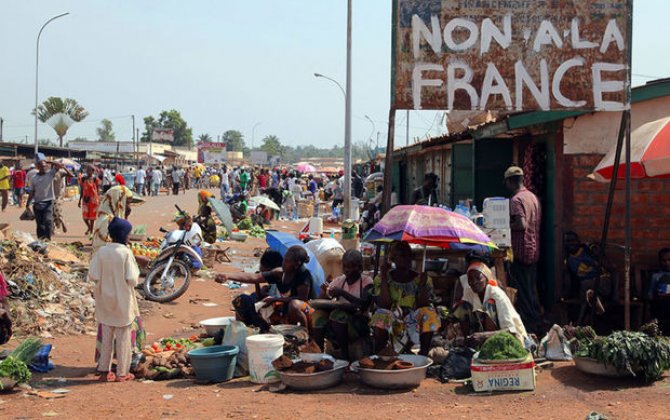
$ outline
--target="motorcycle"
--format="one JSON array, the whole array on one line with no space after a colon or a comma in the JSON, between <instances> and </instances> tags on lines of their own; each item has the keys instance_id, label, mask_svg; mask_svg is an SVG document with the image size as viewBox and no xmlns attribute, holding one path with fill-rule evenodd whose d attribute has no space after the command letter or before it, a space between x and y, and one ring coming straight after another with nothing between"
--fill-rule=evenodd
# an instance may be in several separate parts
<instances>
[{"instance_id":1,"label":"motorcycle","mask_svg":"<svg viewBox=\"0 0 670 420\"><path fill-rule=\"evenodd\" d=\"M149 300L161 303L169 302L176 299L185 293L189 286L191 273L200 269L204 265L200 252L199 245L204 242L201 229L197 223L193 223L191 217L184 211L175 205L179 213L177 218L179 229L173 231L169 231L161 227L160 232L165 234L158 256L152 260L148 267L149 271L144 280L143 287L145 297Z\"/></svg>"}]
</instances>

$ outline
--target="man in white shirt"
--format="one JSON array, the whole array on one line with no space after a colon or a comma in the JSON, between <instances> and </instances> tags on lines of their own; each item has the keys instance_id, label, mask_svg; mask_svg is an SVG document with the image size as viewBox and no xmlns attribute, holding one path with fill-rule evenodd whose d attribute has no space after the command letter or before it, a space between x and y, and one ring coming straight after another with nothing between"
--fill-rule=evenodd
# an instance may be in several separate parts
<instances>
[{"instance_id":1,"label":"man in white shirt","mask_svg":"<svg viewBox=\"0 0 670 420\"><path fill-rule=\"evenodd\" d=\"M311 251L315 255L325 274L326 282L330 283L335 278L343 274L342 267L342 258L345 252L344 248L337 240L330 238L325 238L323 239L313 240L304 245L305 247Z\"/></svg>"},{"instance_id":2,"label":"man in white shirt","mask_svg":"<svg viewBox=\"0 0 670 420\"><path fill-rule=\"evenodd\" d=\"M152 171L151 186L151 195L153 196L157 196L159 192L161 184L162 184L163 176L162 172L159 167L157 167Z\"/></svg>"},{"instance_id":3,"label":"man in white shirt","mask_svg":"<svg viewBox=\"0 0 670 420\"><path fill-rule=\"evenodd\" d=\"M135 192L140 195L145 195L144 192L144 186L146 179L146 171L142 168L144 167L139 167L136 172L135 175Z\"/></svg>"}]
</instances>

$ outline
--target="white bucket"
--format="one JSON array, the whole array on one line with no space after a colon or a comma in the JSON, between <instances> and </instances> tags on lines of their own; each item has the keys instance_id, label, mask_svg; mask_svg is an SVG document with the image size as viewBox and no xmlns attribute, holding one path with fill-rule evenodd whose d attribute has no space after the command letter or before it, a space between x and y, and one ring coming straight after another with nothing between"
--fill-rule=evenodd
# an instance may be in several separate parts
<instances>
[{"instance_id":1,"label":"white bucket","mask_svg":"<svg viewBox=\"0 0 670 420\"><path fill-rule=\"evenodd\" d=\"M323 219L319 217L311 217L309 223L309 234L315 236L321 236L323 233Z\"/></svg>"},{"instance_id":2,"label":"white bucket","mask_svg":"<svg viewBox=\"0 0 670 420\"><path fill-rule=\"evenodd\" d=\"M281 379L279 374L272 365L272 362L283 354L284 336L275 334L262 334L246 337L246 344L248 352L249 366L249 373L251 378L251 382L259 384L279 382Z\"/></svg>"}]
</instances>

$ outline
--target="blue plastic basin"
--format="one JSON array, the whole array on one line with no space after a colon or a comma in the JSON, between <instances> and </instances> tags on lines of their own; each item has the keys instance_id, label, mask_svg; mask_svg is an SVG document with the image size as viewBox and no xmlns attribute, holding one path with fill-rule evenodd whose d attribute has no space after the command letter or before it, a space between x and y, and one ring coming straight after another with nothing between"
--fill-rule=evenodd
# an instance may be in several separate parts
<instances>
[{"instance_id":1,"label":"blue plastic basin","mask_svg":"<svg viewBox=\"0 0 670 420\"><path fill-rule=\"evenodd\" d=\"M200 348L189 351L188 354L198 382L204 382L209 383L226 381L232 379L234 374L239 348L236 346L225 346L220 345Z\"/></svg>"}]
</instances>

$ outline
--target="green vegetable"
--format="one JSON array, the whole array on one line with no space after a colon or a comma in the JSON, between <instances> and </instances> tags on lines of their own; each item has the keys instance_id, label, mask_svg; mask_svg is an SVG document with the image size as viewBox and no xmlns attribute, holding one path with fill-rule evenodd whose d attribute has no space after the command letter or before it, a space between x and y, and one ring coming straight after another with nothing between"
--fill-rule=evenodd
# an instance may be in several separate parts
<instances>
[{"instance_id":1,"label":"green vegetable","mask_svg":"<svg viewBox=\"0 0 670 420\"><path fill-rule=\"evenodd\" d=\"M5 377L10 378L18 383L28 383L32 376L30 371L27 366L24 362L10 355L0 363L0 377Z\"/></svg>"},{"instance_id":2,"label":"green vegetable","mask_svg":"<svg viewBox=\"0 0 670 420\"><path fill-rule=\"evenodd\" d=\"M42 344L41 340L35 337L29 337L22 342L11 354L11 356L20 361L26 364L30 363L39 349L41 348Z\"/></svg>"},{"instance_id":3,"label":"green vegetable","mask_svg":"<svg viewBox=\"0 0 670 420\"><path fill-rule=\"evenodd\" d=\"M213 338L207 338L202 340L202 345L205 347L213 346L215 343L215 339Z\"/></svg>"},{"instance_id":4,"label":"green vegetable","mask_svg":"<svg viewBox=\"0 0 670 420\"><path fill-rule=\"evenodd\" d=\"M608 366L614 366L618 372L628 372L635 376L639 374L643 375L646 382L652 382L661 379L663 372L670 369L670 343L666 337L651 337L641 332L617 331L605 337L587 338L578 341L576 356L592 358Z\"/></svg>"},{"instance_id":5,"label":"green vegetable","mask_svg":"<svg viewBox=\"0 0 670 420\"><path fill-rule=\"evenodd\" d=\"M257 238L265 238L266 234L264 229L262 227L258 226L254 226L248 231L249 236Z\"/></svg>"},{"instance_id":6,"label":"green vegetable","mask_svg":"<svg viewBox=\"0 0 670 420\"><path fill-rule=\"evenodd\" d=\"M523 346L520 341L511 334L507 332L500 332L487 339L480 349L479 358L485 360L504 360L525 358L528 354L528 352Z\"/></svg>"},{"instance_id":7,"label":"green vegetable","mask_svg":"<svg viewBox=\"0 0 670 420\"><path fill-rule=\"evenodd\" d=\"M253 223L251 219L252 218L247 217L239 222L238 224L238 228L241 230L248 230L252 228L253 227Z\"/></svg>"}]
</instances>

